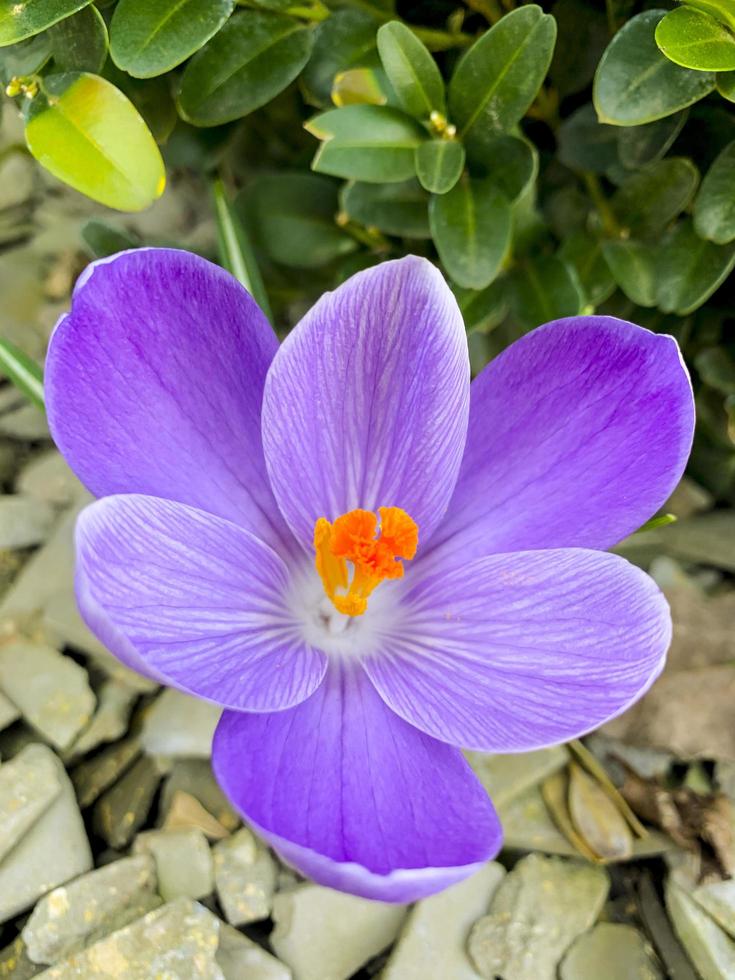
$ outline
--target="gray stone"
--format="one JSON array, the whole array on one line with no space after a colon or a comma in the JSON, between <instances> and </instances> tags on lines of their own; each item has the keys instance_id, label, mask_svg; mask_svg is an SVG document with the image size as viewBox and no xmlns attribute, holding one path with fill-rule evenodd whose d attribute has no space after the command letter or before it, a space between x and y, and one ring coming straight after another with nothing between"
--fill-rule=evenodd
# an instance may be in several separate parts
<instances>
[{"instance_id":1,"label":"gray stone","mask_svg":"<svg viewBox=\"0 0 735 980\"><path fill-rule=\"evenodd\" d=\"M30 980L44 968L32 962L28 956L26 948L21 937L17 936L12 943L0 951L0 976L5 980Z\"/></svg>"},{"instance_id":2,"label":"gray stone","mask_svg":"<svg viewBox=\"0 0 735 980\"><path fill-rule=\"evenodd\" d=\"M531 787L503 807L499 807L498 811L504 830L504 847L511 850L531 851L538 850L548 853L569 856L577 856L578 852L556 826L548 810L539 787Z\"/></svg>"},{"instance_id":3,"label":"gray stone","mask_svg":"<svg viewBox=\"0 0 735 980\"><path fill-rule=\"evenodd\" d=\"M276 955L292 969L294 980L346 980L370 959L391 945L403 924L406 913L406 907L368 900L306 882L290 891L276 894L273 906L273 917L276 925L269 939Z\"/></svg>"},{"instance_id":4,"label":"gray stone","mask_svg":"<svg viewBox=\"0 0 735 980\"><path fill-rule=\"evenodd\" d=\"M156 910L122 929L115 932L86 949L63 960L39 975L44 980L151 980L224 980L224 976L215 960L219 939L219 921L204 907L190 900L180 899Z\"/></svg>"},{"instance_id":5,"label":"gray stone","mask_svg":"<svg viewBox=\"0 0 735 980\"><path fill-rule=\"evenodd\" d=\"M42 745L30 744L23 749L13 759L0 765L0 862L46 810L61 791L57 762Z\"/></svg>"},{"instance_id":6,"label":"gray stone","mask_svg":"<svg viewBox=\"0 0 735 980\"><path fill-rule=\"evenodd\" d=\"M226 923L220 923L220 941L216 956L216 960L226 980L291 980L292 976L291 970L257 944Z\"/></svg>"},{"instance_id":7,"label":"gray stone","mask_svg":"<svg viewBox=\"0 0 735 980\"><path fill-rule=\"evenodd\" d=\"M35 546L46 540L51 531L57 516L55 510L49 505L31 497L16 494L14 495L0 495L0 549L20 549Z\"/></svg>"},{"instance_id":8,"label":"gray stone","mask_svg":"<svg viewBox=\"0 0 735 980\"><path fill-rule=\"evenodd\" d=\"M94 825L97 832L111 847L119 849L127 846L136 832L146 820L164 771L156 760L144 756L138 759L124 774L121 779L103 794L97 801L94 811Z\"/></svg>"},{"instance_id":9,"label":"gray stone","mask_svg":"<svg viewBox=\"0 0 735 980\"><path fill-rule=\"evenodd\" d=\"M89 685L86 671L73 660L47 645L20 639L0 646L0 687L20 710L25 720L46 739L60 749L67 749L76 736L89 722L95 707L95 697Z\"/></svg>"},{"instance_id":10,"label":"gray stone","mask_svg":"<svg viewBox=\"0 0 735 980\"><path fill-rule=\"evenodd\" d=\"M158 686L155 682L133 671L124 665L95 637L82 620L71 585L71 577L66 588L55 593L47 599L43 609L43 627L52 640L60 645L68 645L87 656L110 677L119 681L137 693L148 693L156 690Z\"/></svg>"},{"instance_id":11,"label":"gray stone","mask_svg":"<svg viewBox=\"0 0 735 980\"><path fill-rule=\"evenodd\" d=\"M85 829L72 786L60 761L48 747L38 745L38 750L55 763L57 778L61 786L59 794L49 807L37 820L22 839L0 864L0 922L4 922L30 907L41 895L89 870L92 866L92 857Z\"/></svg>"},{"instance_id":12,"label":"gray stone","mask_svg":"<svg viewBox=\"0 0 735 980\"><path fill-rule=\"evenodd\" d=\"M76 766L71 775L81 807L85 808L89 806L107 789L112 786L135 761L141 753L139 738L132 736L107 748Z\"/></svg>"},{"instance_id":13,"label":"gray stone","mask_svg":"<svg viewBox=\"0 0 735 980\"><path fill-rule=\"evenodd\" d=\"M601 867L533 854L522 859L501 883L492 901L489 914L478 920L469 936L468 951L478 973L489 980L501 975L506 980L556 980L558 963L574 940L594 924L606 900L609 888L609 877Z\"/></svg>"},{"instance_id":14,"label":"gray stone","mask_svg":"<svg viewBox=\"0 0 735 980\"><path fill-rule=\"evenodd\" d=\"M101 929L134 902L142 892L152 893L156 882L154 863L149 855L140 855L120 860L85 874L66 885L53 890L39 901L21 933L30 958L37 963L53 964L59 959L81 949L90 935Z\"/></svg>"},{"instance_id":15,"label":"gray stone","mask_svg":"<svg viewBox=\"0 0 735 980\"><path fill-rule=\"evenodd\" d=\"M21 470L16 481L16 490L39 501L57 507L67 507L84 494L83 488L59 452L52 449L34 456Z\"/></svg>"},{"instance_id":16,"label":"gray stone","mask_svg":"<svg viewBox=\"0 0 735 980\"><path fill-rule=\"evenodd\" d=\"M50 438L45 415L40 409L30 404L24 404L20 407L11 410L0 415L0 434L22 441L33 441Z\"/></svg>"},{"instance_id":17,"label":"gray stone","mask_svg":"<svg viewBox=\"0 0 735 980\"><path fill-rule=\"evenodd\" d=\"M89 724L79 735L68 751L67 757L71 758L89 753L103 743L115 741L126 733L131 709L137 694L127 684L111 679L102 684L98 693L97 709Z\"/></svg>"},{"instance_id":18,"label":"gray stone","mask_svg":"<svg viewBox=\"0 0 735 980\"><path fill-rule=\"evenodd\" d=\"M269 851L253 834L248 828L243 827L232 836L215 845L213 849L215 882L218 897L227 921L233 925L243 925L270 916L277 875L277 866Z\"/></svg>"},{"instance_id":19,"label":"gray stone","mask_svg":"<svg viewBox=\"0 0 735 980\"><path fill-rule=\"evenodd\" d=\"M21 713L17 707L5 695L0 692L0 731L6 728L21 717Z\"/></svg>"},{"instance_id":20,"label":"gray stone","mask_svg":"<svg viewBox=\"0 0 735 980\"><path fill-rule=\"evenodd\" d=\"M214 888L213 860L207 840L199 830L169 831L159 830L140 834L135 840L134 853L149 853L155 861L159 893L165 901L181 898L199 899L208 896Z\"/></svg>"},{"instance_id":21,"label":"gray stone","mask_svg":"<svg viewBox=\"0 0 735 980\"><path fill-rule=\"evenodd\" d=\"M142 734L142 744L147 754L173 757L210 758L212 739L222 709L208 702L191 697L173 689L166 689L160 694L145 717Z\"/></svg>"},{"instance_id":22,"label":"gray stone","mask_svg":"<svg viewBox=\"0 0 735 980\"><path fill-rule=\"evenodd\" d=\"M520 795L566 765L569 759L569 752L563 745L524 753L492 755L478 752L467 752L466 756L470 764L498 808L509 804Z\"/></svg>"},{"instance_id":23,"label":"gray stone","mask_svg":"<svg viewBox=\"0 0 735 980\"><path fill-rule=\"evenodd\" d=\"M161 812L165 814L170 812L175 794L181 791L193 796L226 830L233 831L240 825L240 819L225 796L216 781L209 761L201 759L178 759L173 762L170 773L166 779L161 798Z\"/></svg>"},{"instance_id":24,"label":"gray stone","mask_svg":"<svg viewBox=\"0 0 735 980\"><path fill-rule=\"evenodd\" d=\"M669 879L665 891L666 907L675 930L689 957L703 980L731 980L735 975L735 944L723 929L679 886Z\"/></svg>"},{"instance_id":25,"label":"gray stone","mask_svg":"<svg viewBox=\"0 0 735 980\"><path fill-rule=\"evenodd\" d=\"M497 862L490 862L472 876L440 893L418 902L410 912L395 947L381 976L382 980L477 980L477 974L468 957L466 949L467 938L472 925L486 910L505 873L505 869Z\"/></svg>"},{"instance_id":26,"label":"gray stone","mask_svg":"<svg viewBox=\"0 0 735 980\"><path fill-rule=\"evenodd\" d=\"M564 958L559 971L560 980L589 980L593 977L597 980L662 980L662 974L654 958L652 949L637 930L630 925L607 923L601 923L575 941Z\"/></svg>"}]
</instances>

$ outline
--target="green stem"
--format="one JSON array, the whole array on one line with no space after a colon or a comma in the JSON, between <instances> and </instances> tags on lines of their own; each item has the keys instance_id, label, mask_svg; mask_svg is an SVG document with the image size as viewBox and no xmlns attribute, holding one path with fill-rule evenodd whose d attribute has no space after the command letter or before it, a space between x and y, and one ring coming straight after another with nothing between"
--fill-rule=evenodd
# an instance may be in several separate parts
<instances>
[{"instance_id":1,"label":"green stem","mask_svg":"<svg viewBox=\"0 0 735 980\"><path fill-rule=\"evenodd\" d=\"M609 237L621 237L622 230L612 209L602 190L599 180L595 174L585 171L582 175L584 181L601 218L604 231Z\"/></svg>"}]
</instances>

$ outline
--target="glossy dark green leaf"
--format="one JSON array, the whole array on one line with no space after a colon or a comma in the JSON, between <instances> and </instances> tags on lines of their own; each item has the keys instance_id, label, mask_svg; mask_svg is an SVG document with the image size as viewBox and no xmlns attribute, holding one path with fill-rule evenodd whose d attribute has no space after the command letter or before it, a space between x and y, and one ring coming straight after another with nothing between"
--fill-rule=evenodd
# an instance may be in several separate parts
<instances>
[{"instance_id":1,"label":"glossy dark green leaf","mask_svg":"<svg viewBox=\"0 0 735 980\"><path fill-rule=\"evenodd\" d=\"M466 173L448 194L432 197L429 211L432 237L449 276L460 286L475 289L482 289L490 284L497 275L510 244L511 232L511 207L504 195L487 180L470 179Z\"/></svg>"},{"instance_id":2,"label":"glossy dark green leaf","mask_svg":"<svg viewBox=\"0 0 735 980\"><path fill-rule=\"evenodd\" d=\"M559 257L576 271L577 277L584 293L586 302L596 307L606 300L615 289L615 282L602 253L601 243L585 230L579 229L568 235L563 242L559 250Z\"/></svg>"},{"instance_id":3,"label":"glossy dark green leaf","mask_svg":"<svg viewBox=\"0 0 735 980\"><path fill-rule=\"evenodd\" d=\"M514 271L512 278L512 310L517 320L526 328L531 328L556 319L579 314L585 302L581 286L572 268L556 256L526 258Z\"/></svg>"},{"instance_id":4,"label":"glossy dark green leaf","mask_svg":"<svg viewBox=\"0 0 735 980\"><path fill-rule=\"evenodd\" d=\"M656 29L655 38L660 49L671 61L684 67L704 71L726 71L735 70L735 35L720 22L708 14L687 6L683 6L671 11L661 20Z\"/></svg>"},{"instance_id":5,"label":"glossy dark green leaf","mask_svg":"<svg viewBox=\"0 0 735 980\"><path fill-rule=\"evenodd\" d=\"M718 73L716 77L716 85L718 93L724 98L731 102L735 102L735 71L732 72Z\"/></svg>"},{"instance_id":6,"label":"glossy dark green leaf","mask_svg":"<svg viewBox=\"0 0 735 980\"><path fill-rule=\"evenodd\" d=\"M355 180L374 182L400 182L415 175L415 151L428 134L413 118L391 107L362 105L331 110L312 119L305 128L323 142L311 166L316 171Z\"/></svg>"},{"instance_id":7,"label":"glossy dark green leaf","mask_svg":"<svg viewBox=\"0 0 735 980\"><path fill-rule=\"evenodd\" d=\"M6 86L13 77L30 75L40 71L51 58L51 44L48 32L33 37L14 45L0 49L0 79Z\"/></svg>"},{"instance_id":8,"label":"glossy dark green leaf","mask_svg":"<svg viewBox=\"0 0 735 980\"><path fill-rule=\"evenodd\" d=\"M618 135L618 151L620 162L625 168L633 170L662 158L670 148L683 127L689 111L685 109L662 119L636 126L618 127L616 131Z\"/></svg>"},{"instance_id":9,"label":"glossy dark green leaf","mask_svg":"<svg viewBox=\"0 0 735 980\"><path fill-rule=\"evenodd\" d=\"M303 27L294 19L273 13L247 11L235 15L225 25L191 60L184 71L178 98L179 111L187 121L200 126L214 126L242 117L268 102L296 78L308 59L313 41L312 30Z\"/></svg>"},{"instance_id":10,"label":"glossy dark green leaf","mask_svg":"<svg viewBox=\"0 0 735 980\"><path fill-rule=\"evenodd\" d=\"M33 156L56 177L95 200L119 210L138 211L148 206L162 193L165 186L165 174L160 153L147 126L130 101L113 84L98 76L85 73L65 73L44 78L44 87L48 97L38 96L32 103L26 128L26 141Z\"/></svg>"},{"instance_id":11,"label":"glossy dark green leaf","mask_svg":"<svg viewBox=\"0 0 735 980\"><path fill-rule=\"evenodd\" d=\"M475 168L477 176L485 177L505 194L511 203L515 202L536 179L538 172L538 154L535 146L523 138L502 134L494 137L488 141L485 155L481 166Z\"/></svg>"},{"instance_id":12,"label":"glossy dark green leaf","mask_svg":"<svg viewBox=\"0 0 735 980\"><path fill-rule=\"evenodd\" d=\"M104 20L96 7L92 5L84 8L72 16L59 22L49 30L48 35L56 68L60 71L85 71L98 74L105 64L108 50L108 39L107 28Z\"/></svg>"},{"instance_id":13,"label":"glossy dark green leaf","mask_svg":"<svg viewBox=\"0 0 735 980\"><path fill-rule=\"evenodd\" d=\"M680 222L660 249L657 270L657 306L664 312L682 316L692 312L704 303L724 281L735 266L735 243L718 245L700 238L696 233L690 220Z\"/></svg>"},{"instance_id":14,"label":"glossy dark green leaf","mask_svg":"<svg viewBox=\"0 0 735 980\"><path fill-rule=\"evenodd\" d=\"M699 180L698 170L690 160L683 158L668 158L647 165L629 177L616 193L612 201L612 206L620 223L634 237L646 236L661 230L689 205L694 197Z\"/></svg>"},{"instance_id":15,"label":"glossy dark green leaf","mask_svg":"<svg viewBox=\"0 0 735 980\"><path fill-rule=\"evenodd\" d=\"M656 303L656 259L654 250L648 245L629 239L603 241L602 248L604 257L617 284L631 301L642 307L653 307Z\"/></svg>"},{"instance_id":16,"label":"glossy dark green leaf","mask_svg":"<svg viewBox=\"0 0 735 980\"><path fill-rule=\"evenodd\" d=\"M220 259L221 263L250 293L268 318L272 323L272 315L268 298L259 268L250 241L240 220L230 204L221 181L216 179L212 188L217 228Z\"/></svg>"},{"instance_id":17,"label":"glossy dark green leaf","mask_svg":"<svg viewBox=\"0 0 735 980\"><path fill-rule=\"evenodd\" d=\"M110 51L112 59L119 67L135 77L147 78L162 74L177 66L201 48L222 26L233 11L235 0L124 0L120 0L115 9L110 26Z\"/></svg>"},{"instance_id":18,"label":"glossy dark green leaf","mask_svg":"<svg viewBox=\"0 0 735 980\"><path fill-rule=\"evenodd\" d=\"M431 237L428 214L428 196L415 179L406 182L391 184L373 184L358 182L347 185L342 194L342 206L349 218L367 227L374 227L386 234L415 239L426 239Z\"/></svg>"},{"instance_id":19,"label":"glossy dark green leaf","mask_svg":"<svg viewBox=\"0 0 735 980\"><path fill-rule=\"evenodd\" d=\"M377 33L378 50L384 68L401 107L408 113L421 120L428 120L432 112L444 113L445 105L444 82L434 59L425 46L408 27L396 20L382 26Z\"/></svg>"},{"instance_id":20,"label":"glossy dark green leaf","mask_svg":"<svg viewBox=\"0 0 735 980\"><path fill-rule=\"evenodd\" d=\"M498 131L508 131L521 119L536 96L551 63L556 33L555 20L535 4L529 4L506 14L465 53L456 67L449 86L449 105L451 120L459 127L470 159L477 158L481 163L489 137Z\"/></svg>"},{"instance_id":21,"label":"glossy dark green leaf","mask_svg":"<svg viewBox=\"0 0 735 980\"><path fill-rule=\"evenodd\" d=\"M717 157L705 176L695 203L694 214L694 224L697 234L718 244L726 244L735 239L735 141L727 146Z\"/></svg>"},{"instance_id":22,"label":"glossy dark green leaf","mask_svg":"<svg viewBox=\"0 0 735 980\"><path fill-rule=\"evenodd\" d=\"M29 400L39 408L43 410L45 406L44 400L43 375L41 367L18 348L8 341L0 338L0 373L10 380Z\"/></svg>"},{"instance_id":23,"label":"glossy dark green leaf","mask_svg":"<svg viewBox=\"0 0 735 980\"><path fill-rule=\"evenodd\" d=\"M87 221L81 230L81 237L94 258L103 258L121 251L141 246L140 240L123 230L102 220L94 218Z\"/></svg>"},{"instance_id":24,"label":"glossy dark green leaf","mask_svg":"<svg viewBox=\"0 0 735 980\"><path fill-rule=\"evenodd\" d=\"M599 122L594 108L590 103L579 108L560 125L558 133L558 158L567 166L573 169L599 174L605 174L609 168L618 162L617 128Z\"/></svg>"},{"instance_id":25,"label":"glossy dark green leaf","mask_svg":"<svg viewBox=\"0 0 735 980\"><path fill-rule=\"evenodd\" d=\"M376 32L379 24L373 16L362 11L348 8L335 11L317 27L312 53L300 79L310 102L318 106L329 106L335 77L339 72L358 67L373 68L380 64L376 44Z\"/></svg>"},{"instance_id":26,"label":"glossy dark green leaf","mask_svg":"<svg viewBox=\"0 0 735 980\"><path fill-rule=\"evenodd\" d=\"M501 323L507 315L509 304L508 292L506 279L501 276L483 290L475 290L460 288L456 288L455 292L465 324L468 333L488 333Z\"/></svg>"},{"instance_id":27,"label":"glossy dark green leaf","mask_svg":"<svg viewBox=\"0 0 735 980\"><path fill-rule=\"evenodd\" d=\"M436 194L445 194L458 182L463 170L465 161L465 153L463 145L455 140L439 140L423 142L416 150L416 171L419 181L426 190Z\"/></svg>"},{"instance_id":28,"label":"glossy dark green leaf","mask_svg":"<svg viewBox=\"0 0 735 980\"><path fill-rule=\"evenodd\" d=\"M0 46L11 45L42 32L64 18L68 17L89 4L92 0L0 0Z\"/></svg>"},{"instance_id":29,"label":"glossy dark green leaf","mask_svg":"<svg viewBox=\"0 0 735 980\"><path fill-rule=\"evenodd\" d=\"M639 125L668 116L696 102L714 90L715 74L684 68L674 64L659 50L655 38L656 27L666 14L665 10L647 10L635 16L614 36L602 57L595 76L593 98L600 121L621 126Z\"/></svg>"},{"instance_id":30,"label":"glossy dark green leaf","mask_svg":"<svg viewBox=\"0 0 735 980\"><path fill-rule=\"evenodd\" d=\"M329 179L306 173L278 173L255 177L237 199L235 205L237 212L241 215L254 243L273 261L292 268L317 268L357 249L357 243L338 226L336 219L339 209L337 183Z\"/></svg>"}]
</instances>

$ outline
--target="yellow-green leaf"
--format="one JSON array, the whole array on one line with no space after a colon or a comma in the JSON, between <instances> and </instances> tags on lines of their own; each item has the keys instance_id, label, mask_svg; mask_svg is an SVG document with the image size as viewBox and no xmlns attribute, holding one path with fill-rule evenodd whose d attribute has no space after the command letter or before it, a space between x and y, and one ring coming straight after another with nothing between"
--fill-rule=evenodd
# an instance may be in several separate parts
<instances>
[{"instance_id":1,"label":"yellow-green leaf","mask_svg":"<svg viewBox=\"0 0 735 980\"><path fill-rule=\"evenodd\" d=\"M31 105L26 130L26 141L33 156L56 177L88 196L110 207L125 211L139 211L151 204L164 191L165 171L159 151L147 126L130 101L111 83L96 75L70 72L44 78L44 90Z\"/></svg>"}]
</instances>

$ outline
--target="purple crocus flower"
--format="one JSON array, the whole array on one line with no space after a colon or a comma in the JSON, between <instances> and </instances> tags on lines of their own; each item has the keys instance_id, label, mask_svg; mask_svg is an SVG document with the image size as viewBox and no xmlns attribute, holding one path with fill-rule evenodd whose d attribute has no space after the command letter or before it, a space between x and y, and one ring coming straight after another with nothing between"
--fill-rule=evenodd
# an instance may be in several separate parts
<instances>
[{"instance_id":1,"label":"purple crocus flower","mask_svg":"<svg viewBox=\"0 0 735 980\"><path fill-rule=\"evenodd\" d=\"M575 738L621 712L649 687L662 668L671 630L667 603L646 574L605 550L639 527L666 499L683 471L694 429L691 386L675 340L602 315L571 318L540 326L496 358L470 386L467 344L458 305L436 268L413 256L359 273L319 301L281 345L250 295L226 272L194 255L170 249L140 249L97 262L85 271L52 338L47 363L48 415L55 440L77 475L99 499L80 515L77 533L77 596L84 619L100 639L130 668L225 707L213 746L213 765L223 788L247 821L291 864L320 883L372 898L402 903L428 895L470 874L501 847L501 829L491 803L456 746L499 752L525 751Z\"/></svg>"}]
</instances>

